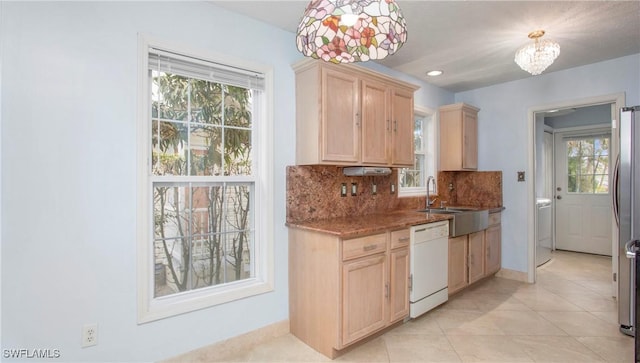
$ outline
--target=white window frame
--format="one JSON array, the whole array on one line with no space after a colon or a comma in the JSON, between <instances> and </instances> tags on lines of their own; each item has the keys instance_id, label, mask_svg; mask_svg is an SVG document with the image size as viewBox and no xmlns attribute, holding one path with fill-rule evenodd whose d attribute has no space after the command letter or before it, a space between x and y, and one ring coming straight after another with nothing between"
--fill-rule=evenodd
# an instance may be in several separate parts
<instances>
[{"instance_id":1,"label":"white window frame","mask_svg":"<svg viewBox=\"0 0 640 363\"><path fill-rule=\"evenodd\" d=\"M137 250L138 324L144 323L241 299L272 291L274 286L273 175L273 67L214 53L154 38L141 34L138 38L138 90L137 147L138 192L137 205ZM154 267L152 186L150 168L151 153L150 136L150 87L148 77L148 62L149 52L151 48L160 49L187 56L258 72L265 76L265 86L261 122L254 125L252 145L253 155L252 170L255 175L254 196L255 241L253 262L255 273L253 277L230 283L192 290L166 296L154 298Z\"/></svg>"},{"instance_id":2,"label":"white window frame","mask_svg":"<svg viewBox=\"0 0 640 363\"><path fill-rule=\"evenodd\" d=\"M426 176L432 176L437 180L438 146L438 126L439 124L436 111L427 107L415 106L414 109L414 120L419 117L427 117L431 116L431 120L430 125L426 126L431 129L431 137L429 138L423 136L422 141L423 139L422 151L415 151L416 154L424 154L425 165L423 166L423 170L425 170L425 183L426 181ZM399 188L398 193L399 197L405 197L426 196L426 187L401 187L401 176L398 172L398 182ZM437 192L436 183L432 183L430 193L434 194ZM425 125L423 125L423 130L425 130Z\"/></svg>"}]
</instances>

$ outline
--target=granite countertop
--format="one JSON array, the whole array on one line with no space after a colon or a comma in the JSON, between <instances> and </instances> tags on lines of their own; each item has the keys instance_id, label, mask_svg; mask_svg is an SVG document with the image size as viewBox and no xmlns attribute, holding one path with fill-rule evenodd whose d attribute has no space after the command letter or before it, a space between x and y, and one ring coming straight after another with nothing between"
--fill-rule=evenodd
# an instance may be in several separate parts
<instances>
[{"instance_id":1,"label":"granite countertop","mask_svg":"<svg viewBox=\"0 0 640 363\"><path fill-rule=\"evenodd\" d=\"M398 210L389 212L357 216L352 216L324 219L312 221L289 222L285 224L290 228L296 228L301 229L334 235L343 238L347 238L370 234L391 229L399 229L422 224L435 222L452 219L453 215L420 212L413 210ZM489 213L500 212L505 208L503 207L489 209Z\"/></svg>"},{"instance_id":2,"label":"granite countertop","mask_svg":"<svg viewBox=\"0 0 640 363\"><path fill-rule=\"evenodd\" d=\"M335 235L343 238L354 237L360 235L366 235L385 230L402 228L422 224L452 219L452 215L440 214L430 214L413 210L399 210L386 213L325 219L313 221L292 222L285 224L291 228L296 228L308 230Z\"/></svg>"}]
</instances>

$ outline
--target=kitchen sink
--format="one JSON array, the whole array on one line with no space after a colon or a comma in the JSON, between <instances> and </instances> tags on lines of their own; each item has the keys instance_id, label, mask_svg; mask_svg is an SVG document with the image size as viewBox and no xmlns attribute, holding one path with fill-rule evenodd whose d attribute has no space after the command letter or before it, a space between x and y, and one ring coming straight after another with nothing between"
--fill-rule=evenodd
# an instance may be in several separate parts
<instances>
[{"instance_id":1,"label":"kitchen sink","mask_svg":"<svg viewBox=\"0 0 640 363\"><path fill-rule=\"evenodd\" d=\"M453 214L461 212L462 211L457 211L452 209L440 208L432 208L428 209L425 209L417 211L420 212L425 212L437 214Z\"/></svg>"},{"instance_id":2,"label":"kitchen sink","mask_svg":"<svg viewBox=\"0 0 640 363\"><path fill-rule=\"evenodd\" d=\"M488 210L480 210L475 208L457 207L449 207L445 208L434 208L419 210L419 212L438 214L448 214L453 216L453 219L449 219L449 225L450 237L455 237L481 231L488 227Z\"/></svg>"}]
</instances>

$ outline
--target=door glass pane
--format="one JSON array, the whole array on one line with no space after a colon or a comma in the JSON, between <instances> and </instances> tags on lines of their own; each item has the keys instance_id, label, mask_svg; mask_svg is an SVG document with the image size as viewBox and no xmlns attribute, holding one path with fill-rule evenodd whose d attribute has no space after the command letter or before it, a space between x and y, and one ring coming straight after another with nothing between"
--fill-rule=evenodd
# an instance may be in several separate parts
<instances>
[{"instance_id":1,"label":"door glass pane","mask_svg":"<svg viewBox=\"0 0 640 363\"><path fill-rule=\"evenodd\" d=\"M605 194L609 193L609 142L610 140L608 136L595 136L589 137L572 139L565 142L567 157L567 192L572 193L597 194Z\"/></svg>"}]
</instances>

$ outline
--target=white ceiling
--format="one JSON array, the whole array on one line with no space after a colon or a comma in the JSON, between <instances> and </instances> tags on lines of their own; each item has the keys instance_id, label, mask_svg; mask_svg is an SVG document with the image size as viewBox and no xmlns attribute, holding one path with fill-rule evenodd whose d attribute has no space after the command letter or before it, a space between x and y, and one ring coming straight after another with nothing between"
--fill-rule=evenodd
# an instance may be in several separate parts
<instances>
[{"instance_id":1,"label":"white ceiling","mask_svg":"<svg viewBox=\"0 0 640 363\"><path fill-rule=\"evenodd\" d=\"M453 92L458 92L529 77L528 73L520 69L513 61L515 50L530 42L526 34L537 29L545 29L545 37L557 41L561 47L560 57L542 74L633 54L640 53L640 1L440 1L396 0L403 12L408 28L408 41L396 54L378 62L386 66L411 75ZM221 7L243 14L294 33L307 4L308 0L270 1L227 0L210 2ZM426 70L444 70L444 75L437 77L426 77Z\"/></svg>"}]
</instances>

